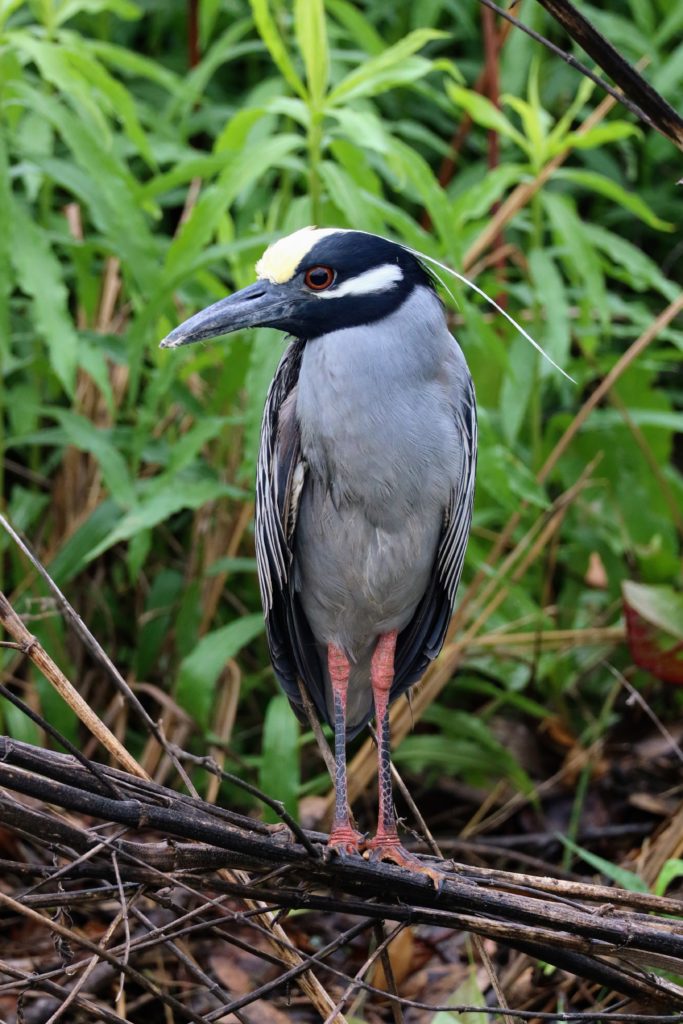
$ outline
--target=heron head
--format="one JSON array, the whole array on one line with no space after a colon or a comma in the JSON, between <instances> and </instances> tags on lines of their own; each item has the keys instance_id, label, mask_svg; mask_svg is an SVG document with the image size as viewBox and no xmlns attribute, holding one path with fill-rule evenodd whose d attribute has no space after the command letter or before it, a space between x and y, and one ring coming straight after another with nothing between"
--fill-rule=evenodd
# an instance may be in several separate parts
<instances>
[{"instance_id":1,"label":"heron head","mask_svg":"<svg viewBox=\"0 0 683 1024\"><path fill-rule=\"evenodd\" d=\"M247 328L273 327L307 340L335 330L372 323L385 317L400 307L416 286L432 287L431 276L419 259L404 247L381 237L361 231L307 227L273 243L256 264L257 281L201 311L176 328L160 343L162 348L173 348Z\"/></svg>"}]
</instances>

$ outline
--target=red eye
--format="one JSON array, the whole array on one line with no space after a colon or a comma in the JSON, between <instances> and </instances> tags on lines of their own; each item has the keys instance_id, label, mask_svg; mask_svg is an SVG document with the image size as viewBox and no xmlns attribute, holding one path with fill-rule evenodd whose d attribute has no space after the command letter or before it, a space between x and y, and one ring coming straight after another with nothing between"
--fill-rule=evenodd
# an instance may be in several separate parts
<instances>
[{"instance_id":1,"label":"red eye","mask_svg":"<svg viewBox=\"0 0 683 1024\"><path fill-rule=\"evenodd\" d=\"M304 279L305 284L312 290L319 291L326 289L334 282L335 277L335 273L329 266L318 265L310 268L305 272Z\"/></svg>"}]
</instances>

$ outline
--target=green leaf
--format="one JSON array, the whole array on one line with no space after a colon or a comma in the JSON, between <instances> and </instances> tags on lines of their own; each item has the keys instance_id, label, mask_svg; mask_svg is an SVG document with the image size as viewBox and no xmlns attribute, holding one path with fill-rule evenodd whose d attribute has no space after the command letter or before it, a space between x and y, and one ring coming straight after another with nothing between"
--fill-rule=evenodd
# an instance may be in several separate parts
<instances>
[{"instance_id":1,"label":"green leaf","mask_svg":"<svg viewBox=\"0 0 683 1024\"><path fill-rule=\"evenodd\" d=\"M112 444L107 431L96 427L90 420L85 417L66 410L56 410L55 415L65 431L70 444L82 451L88 452L94 456L101 470L107 489L116 502L123 507L132 507L135 503L135 493L125 460L117 448Z\"/></svg>"},{"instance_id":2,"label":"green leaf","mask_svg":"<svg viewBox=\"0 0 683 1024\"><path fill-rule=\"evenodd\" d=\"M595 88L594 82L586 78L582 78L573 100L566 106L550 131L547 140L547 156L560 152L567 148L566 138L572 125L591 96Z\"/></svg>"},{"instance_id":3,"label":"green leaf","mask_svg":"<svg viewBox=\"0 0 683 1024\"><path fill-rule=\"evenodd\" d=\"M330 200L343 214L349 225L363 224L364 230L381 233L383 228L382 221L375 210L366 200L366 194L339 165L329 161L322 161L319 167L319 173L326 186Z\"/></svg>"},{"instance_id":4,"label":"green leaf","mask_svg":"<svg viewBox=\"0 0 683 1024\"><path fill-rule=\"evenodd\" d=\"M581 847L565 836L559 833L555 833L557 839L566 847L597 871L604 875L622 888L632 892L648 893L649 889L640 876L609 861Z\"/></svg>"},{"instance_id":5,"label":"green leaf","mask_svg":"<svg viewBox=\"0 0 683 1024\"><path fill-rule=\"evenodd\" d=\"M642 135L637 126L624 121L611 121L596 126L584 132L571 132L558 142L556 149L560 151L567 148L576 149L588 149L598 147L610 142L621 141L625 138Z\"/></svg>"},{"instance_id":6,"label":"green leaf","mask_svg":"<svg viewBox=\"0 0 683 1024\"><path fill-rule=\"evenodd\" d=\"M498 133L514 141L522 150L527 151L527 142L498 107L485 97L474 91L449 81L446 86L447 95L458 108L465 111L476 124Z\"/></svg>"},{"instance_id":7,"label":"green leaf","mask_svg":"<svg viewBox=\"0 0 683 1024\"><path fill-rule=\"evenodd\" d=\"M114 528L121 515L120 507L111 499L105 499L62 545L58 553L49 566L51 574L60 587L67 583L82 571L91 559L91 553Z\"/></svg>"},{"instance_id":8,"label":"green leaf","mask_svg":"<svg viewBox=\"0 0 683 1024\"><path fill-rule=\"evenodd\" d=\"M103 12L117 16L125 20L136 20L141 17L142 12L138 6L130 0L62 0L61 4L56 7L55 25L59 26L78 14L83 13L95 14Z\"/></svg>"},{"instance_id":9,"label":"green leaf","mask_svg":"<svg viewBox=\"0 0 683 1024\"><path fill-rule=\"evenodd\" d=\"M282 802L291 815L297 816L297 800L300 783L299 752L299 725L285 695L279 694L271 699L267 707L263 729L259 777L259 787L268 795ZM279 821L278 815L267 806L264 810L265 821Z\"/></svg>"},{"instance_id":10,"label":"green leaf","mask_svg":"<svg viewBox=\"0 0 683 1024\"><path fill-rule=\"evenodd\" d=\"M90 50L109 64L127 74L154 82L174 96L185 89L185 76L176 75L159 62L123 46L119 46L108 41L88 39L86 44Z\"/></svg>"},{"instance_id":11,"label":"green leaf","mask_svg":"<svg viewBox=\"0 0 683 1024\"><path fill-rule=\"evenodd\" d=\"M25 32L14 32L9 35L10 42L36 64L43 79L55 87L56 91L69 99L80 115L97 134L100 140L100 146L104 141L105 149L111 145L111 134L109 125L90 85L75 70L71 64L68 51L60 44L40 40Z\"/></svg>"},{"instance_id":12,"label":"green leaf","mask_svg":"<svg viewBox=\"0 0 683 1024\"><path fill-rule=\"evenodd\" d=\"M674 301L680 293L680 287L663 275L659 266L639 248L622 236L595 223L585 223L583 227L585 237L605 254L605 265L608 269L618 267L623 270L631 288L642 291L649 287L656 289L669 301Z\"/></svg>"},{"instance_id":13,"label":"green leaf","mask_svg":"<svg viewBox=\"0 0 683 1024\"><path fill-rule=\"evenodd\" d=\"M0 29L2 29L4 25L12 14L22 6L27 0L0 0Z\"/></svg>"},{"instance_id":14,"label":"green leaf","mask_svg":"<svg viewBox=\"0 0 683 1024\"><path fill-rule=\"evenodd\" d=\"M578 279L583 282L586 294L594 313L604 321L607 315L607 304L601 263L587 234L587 227L568 198L546 190L541 193L541 199L550 218L559 251L564 254L568 271L572 279Z\"/></svg>"},{"instance_id":15,"label":"green leaf","mask_svg":"<svg viewBox=\"0 0 683 1024\"><path fill-rule=\"evenodd\" d=\"M302 138L293 134L281 134L268 139L253 149L248 147L233 153L226 153L224 159L224 170L215 184L204 190L199 200L175 237L168 251L166 270L170 277L180 279L184 276L189 263L197 257L216 233L226 210L243 189L253 188L263 174L271 168L278 166L290 155L302 146Z\"/></svg>"},{"instance_id":16,"label":"green leaf","mask_svg":"<svg viewBox=\"0 0 683 1024\"><path fill-rule=\"evenodd\" d=\"M628 409L629 419L638 426L653 427L662 429L670 433L683 433L683 412L669 411L658 409L639 408L629 404ZM592 412L590 417L581 428L581 432L589 432L593 430L601 431L624 423L624 413L617 409L599 409Z\"/></svg>"},{"instance_id":17,"label":"green leaf","mask_svg":"<svg viewBox=\"0 0 683 1024\"><path fill-rule=\"evenodd\" d=\"M68 293L62 277L62 266L50 246L48 236L28 213L20 200L16 199L11 203L9 222L11 243L10 253L20 288L31 298L33 318L36 331L46 343L51 367L68 394L73 394L77 360L78 337L68 310Z\"/></svg>"},{"instance_id":18,"label":"green leaf","mask_svg":"<svg viewBox=\"0 0 683 1024\"><path fill-rule=\"evenodd\" d=\"M453 200L453 212L459 224L465 224L470 221L489 216L492 208L501 198L510 186L515 185L528 176L528 166L507 162L489 171L482 179L470 185Z\"/></svg>"},{"instance_id":19,"label":"green leaf","mask_svg":"<svg viewBox=\"0 0 683 1024\"><path fill-rule=\"evenodd\" d=\"M683 6L677 5L672 5L660 23L652 40L654 47L658 49L671 39L680 36L683 25Z\"/></svg>"},{"instance_id":20,"label":"green leaf","mask_svg":"<svg viewBox=\"0 0 683 1024\"><path fill-rule=\"evenodd\" d=\"M561 368L565 368L569 358L571 342L569 306L562 277L552 257L547 250L532 249L528 256L529 266L536 295L544 310L543 333L543 346L546 352ZM553 369L544 359L540 365L541 376L549 376Z\"/></svg>"},{"instance_id":21,"label":"green leaf","mask_svg":"<svg viewBox=\"0 0 683 1024\"><path fill-rule=\"evenodd\" d=\"M635 193L629 192L616 182L596 172L575 168L559 168L554 173L555 178L571 181L600 194L612 200L638 217L650 226L660 231L670 231L674 230L674 225L659 218L641 198Z\"/></svg>"},{"instance_id":22,"label":"green leaf","mask_svg":"<svg viewBox=\"0 0 683 1024\"><path fill-rule=\"evenodd\" d=\"M139 191L139 195L142 202L147 202L190 182L196 178L209 178L225 168L226 160L225 154L220 152L209 154L193 154L185 158L179 158L170 170L152 177L142 185Z\"/></svg>"},{"instance_id":23,"label":"green leaf","mask_svg":"<svg viewBox=\"0 0 683 1024\"><path fill-rule=\"evenodd\" d=\"M21 709L14 706L4 699L0 707L0 722L4 719L4 731L13 738L25 743L29 743L37 746L41 746L41 732L38 727Z\"/></svg>"},{"instance_id":24,"label":"green leaf","mask_svg":"<svg viewBox=\"0 0 683 1024\"><path fill-rule=\"evenodd\" d=\"M549 503L547 496L531 471L509 448L499 444L480 445L479 457L479 486L485 489L505 508L511 512L518 508L520 499L538 508L547 508Z\"/></svg>"},{"instance_id":25,"label":"green leaf","mask_svg":"<svg viewBox=\"0 0 683 1024\"><path fill-rule=\"evenodd\" d=\"M229 26L209 47L203 55L199 63L185 75L182 89L168 111L168 119L174 119L179 115L184 118L189 114L193 107L204 105L207 91L210 87L210 80L223 65L237 60L256 48L260 51L260 44L244 41L245 37L253 35L253 19L248 17L234 19ZM203 3L200 9L200 18L204 13Z\"/></svg>"},{"instance_id":26,"label":"green leaf","mask_svg":"<svg viewBox=\"0 0 683 1024\"><path fill-rule=\"evenodd\" d=\"M433 40L445 37L446 33L431 29L424 28L415 30L377 56L367 60L343 79L331 92L327 98L330 106L364 97L376 95L388 90L398 84L406 84L428 74L433 68L432 61L411 59L412 55Z\"/></svg>"},{"instance_id":27,"label":"green leaf","mask_svg":"<svg viewBox=\"0 0 683 1024\"><path fill-rule=\"evenodd\" d=\"M547 113L538 102L530 103L519 97L507 95L502 98L505 104L515 110L520 118L525 134L525 150L529 155L534 169L538 170L547 157L547 134L550 119Z\"/></svg>"},{"instance_id":28,"label":"green leaf","mask_svg":"<svg viewBox=\"0 0 683 1024\"><path fill-rule=\"evenodd\" d=\"M455 1007L462 1006L487 1007L486 999L479 980L479 976L476 966L472 964L464 981L460 982L448 998L447 1002ZM481 1024L482 1013L472 1012L472 1013L441 1010L432 1017L431 1024Z\"/></svg>"},{"instance_id":29,"label":"green leaf","mask_svg":"<svg viewBox=\"0 0 683 1024\"><path fill-rule=\"evenodd\" d=\"M79 338L78 365L93 379L103 396L110 416L114 417L114 398L110 375L110 368L102 348L93 338L83 334Z\"/></svg>"},{"instance_id":30,"label":"green leaf","mask_svg":"<svg viewBox=\"0 0 683 1024\"><path fill-rule=\"evenodd\" d=\"M390 142L386 128L381 118L370 111L361 111L345 107L330 110L330 115L338 125L341 133L350 141L366 150L372 150L384 154L388 152Z\"/></svg>"},{"instance_id":31,"label":"green leaf","mask_svg":"<svg viewBox=\"0 0 683 1024\"><path fill-rule=\"evenodd\" d=\"M255 574L257 570L257 561L255 558L243 557L225 557L219 559L211 564L206 570L206 576L215 576L223 573L236 574L242 573Z\"/></svg>"},{"instance_id":32,"label":"green leaf","mask_svg":"<svg viewBox=\"0 0 683 1024\"><path fill-rule=\"evenodd\" d=\"M107 107L122 125L130 141L150 166L155 166L156 162L150 142L138 119L134 100L126 88L112 76L100 62L93 58L84 47L65 49L65 55L69 63L79 74L87 85L104 99L108 101Z\"/></svg>"},{"instance_id":33,"label":"green leaf","mask_svg":"<svg viewBox=\"0 0 683 1024\"><path fill-rule=\"evenodd\" d=\"M166 471L168 475L176 474L193 462L207 442L213 440L225 429L228 422L227 418L207 416L196 423L174 443Z\"/></svg>"},{"instance_id":34,"label":"green leaf","mask_svg":"<svg viewBox=\"0 0 683 1024\"><path fill-rule=\"evenodd\" d=\"M34 528L37 519L51 503L50 497L46 494L41 494L23 487L15 483L11 489L11 495L8 512L9 519L15 529L26 535Z\"/></svg>"},{"instance_id":35,"label":"green leaf","mask_svg":"<svg viewBox=\"0 0 683 1024\"><path fill-rule=\"evenodd\" d=\"M385 47L384 41L370 20L361 13L356 6L347 0L327 0L327 7L333 17L343 25L359 46L371 55L381 54Z\"/></svg>"},{"instance_id":36,"label":"green leaf","mask_svg":"<svg viewBox=\"0 0 683 1024\"><path fill-rule=\"evenodd\" d=\"M183 509L196 509L209 502L228 496L235 496L236 488L212 479L188 480L175 477L171 479L162 478L162 487L138 503L96 547L89 552L88 561L97 557L115 544L128 540L142 530L151 529Z\"/></svg>"},{"instance_id":37,"label":"green leaf","mask_svg":"<svg viewBox=\"0 0 683 1024\"><path fill-rule=\"evenodd\" d=\"M147 596L144 613L141 617L135 652L136 678L144 680L152 676L169 633L173 626L173 616L176 603L185 589L185 580L181 572L162 568L154 578Z\"/></svg>"},{"instance_id":38,"label":"green leaf","mask_svg":"<svg viewBox=\"0 0 683 1024\"><path fill-rule=\"evenodd\" d=\"M298 45L303 57L311 103L314 109L321 110L329 78L329 58L324 5L322 0L295 0L294 9L295 26Z\"/></svg>"},{"instance_id":39,"label":"green leaf","mask_svg":"<svg viewBox=\"0 0 683 1024\"><path fill-rule=\"evenodd\" d=\"M438 726L441 733L429 735L412 735L403 740L395 755L397 760L410 766L412 770L420 771L430 768L456 773L465 772L469 778L483 781L497 774L505 774L522 792L530 792L533 788L531 781L514 756L494 736L486 723L478 716L437 705L432 705L424 712L424 720Z\"/></svg>"},{"instance_id":40,"label":"green leaf","mask_svg":"<svg viewBox=\"0 0 683 1024\"><path fill-rule=\"evenodd\" d=\"M654 891L657 896L663 896L672 881L679 877L683 876L683 859L669 859L664 864L660 871L654 886Z\"/></svg>"},{"instance_id":41,"label":"green leaf","mask_svg":"<svg viewBox=\"0 0 683 1024\"><path fill-rule=\"evenodd\" d=\"M251 6L258 32L266 45L274 62L289 85L300 97L306 99L307 95L305 87L296 71L273 18L268 0L251 0Z\"/></svg>"},{"instance_id":42,"label":"green leaf","mask_svg":"<svg viewBox=\"0 0 683 1024\"><path fill-rule=\"evenodd\" d=\"M669 636L683 642L683 593L678 593L671 587L660 585L651 585L639 584L632 581L622 581L622 589L625 601L646 621L661 630Z\"/></svg>"},{"instance_id":43,"label":"green leaf","mask_svg":"<svg viewBox=\"0 0 683 1024\"><path fill-rule=\"evenodd\" d=\"M250 346L248 371L245 383L245 391L248 397L245 415L245 437L243 451L243 473L253 480L259 446L262 417L267 391L283 352L282 340L273 329L261 328L253 332Z\"/></svg>"},{"instance_id":44,"label":"green leaf","mask_svg":"<svg viewBox=\"0 0 683 1024\"><path fill-rule=\"evenodd\" d=\"M408 145L395 138L390 138L389 143L388 168L395 176L392 184L398 191L403 192L409 184L420 201L426 208L431 218L434 230L442 241L447 253L449 252L455 235L455 227L452 208L447 195L440 185L427 161ZM381 172L386 173L381 166Z\"/></svg>"},{"instance_id":45,"label":"green leaf","mask_svg":"<svg viewBox=\"0 0 683 1024\"><path fill-rule=\"evenodd\" d=\"M10 351L10 299L13 281L10 254L11 249L10 236L8 230L1 230L0 235L0 375L4 372L9 363ZM0 224L9 225L12 214L12 199L9 178L6 144L2 127L0 124Z\"/></svg>"},{"instance_id":46,"label":"green leaf","mask_svg":"<svg viewBox=\"0 0 683 1024\"><path fill-rule=\"evenodd\" d=\"M508 369L504 378L500 396L500 408L501 423L505 439L510 446L514 445L522 426L535 387L539 385L535 379L541 357L528 343L524 338L516 335L511 344Z\"/></svg>"},{"instance_id":47,"label":"green leaf","mask_svg":"<svg viewBox=\"0 0 683 1024\"><path fill-rule=\"evenodd\" d=\"M264 629L264 617L260 613L245 616L204 636L189 655L181 662L175 696L179 703L195 720L203 730L209 727L210 715L214 700L215 686L221 671L229 659L235 657L243 647L257 637Z\"/></svg>"},{"instance_id":48,"label":"green leaf","mask_svg":"<svg viewBox=\"0 0 683 1024\"><path fill-rule=\"evenodd\" d=\"M154 258L157 246L149 231L138 200L137 187L130 173L114 152L103 147L101 138L81 119L74 115L55 99L22 82L14 86L17 93L30 109L44 117L52 124L71 152L74 163L83 175L87 175L88 188L83 197L93 221L121 260L127 276L146 290L152 292L159 279L158 260Z\"/></svg>"},{"instance_id":49,"label":"green leaf","mask_svg":"<svg viewBox=\"0 0 683 1024\"><path fill-rule=\"evenodd\" d=\"M200 26L199 37L200 47L202 51L206 50L209 44L222 7L222 0L205 0L199 7L199 18Z\"/></svg>"},{"instance_id":50,"label":"green leaf","mask_svg":"<svg viewBox=\"0 0 683 1024\"><path fill-rule=\"evenodd\" d=\"M234 116L229 119L217 136L214 145L214 153L222 156L224 169L226 162L226 154L228 159L232 159L241 150L249 148L248 138L255 126L259 124L265 113L265 108L260 106L254 107L249 106L236 112ZM306 110L306 106L302 101L284 97L277 97L281 99L288 99L292 102L300 103Z\"/></svg>"}]
</instances>

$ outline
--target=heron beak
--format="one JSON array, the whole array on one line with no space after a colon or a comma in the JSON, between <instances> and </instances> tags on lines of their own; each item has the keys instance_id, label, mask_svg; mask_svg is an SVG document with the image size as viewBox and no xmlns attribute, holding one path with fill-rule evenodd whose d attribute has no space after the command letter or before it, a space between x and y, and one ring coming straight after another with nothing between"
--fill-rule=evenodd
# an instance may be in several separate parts
<instances>
[{"instance_id":1,"label":"heron beak","mask_svg":"<svg viewBox=\"0 0 683 1024\"><path fill-rule=\"evenodd\" d=\"M284 293L281 285L276 285L266 280L258 280L253 284L217 302L196 314L177 327L160 342L160 348L174 348L227 334L242 329L263 326L277 326L292 311L292 296Z\"/></svg>"}]
</instances>

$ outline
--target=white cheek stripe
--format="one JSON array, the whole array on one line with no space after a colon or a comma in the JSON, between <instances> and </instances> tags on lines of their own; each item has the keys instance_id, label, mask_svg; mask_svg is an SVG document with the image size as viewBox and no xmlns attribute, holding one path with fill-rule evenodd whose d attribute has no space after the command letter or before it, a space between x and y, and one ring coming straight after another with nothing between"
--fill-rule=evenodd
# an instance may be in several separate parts
<instances>
[{"instance_id":1,"label":"white cheek stripe","mask_svg":"<svg viewBox=\"0 0 683 1024\"><path fill-rule=\"evenodd\" d=\"M367 271L342 283L338 286L316 293L316 298L331 299L346 296L354 295L358 296L371 294L385 291L395 287L403 278L403 273L400 267L394 264L386 264Z\"/></svg>"}]
</instances>

